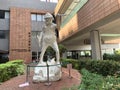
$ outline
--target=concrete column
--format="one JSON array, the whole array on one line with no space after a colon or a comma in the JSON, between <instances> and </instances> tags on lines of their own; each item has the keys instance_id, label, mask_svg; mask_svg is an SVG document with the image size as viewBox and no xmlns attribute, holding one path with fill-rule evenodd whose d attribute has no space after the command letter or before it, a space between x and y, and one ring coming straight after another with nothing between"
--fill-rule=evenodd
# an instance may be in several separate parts
<instances>
[{"instance_id":1,"label":"concrete column","mask_svg":"<svg viewBox=\"0 0 120 90\"><path fill-rule=\"evenodd\" d=\"M101 38L98 30L92 30L90 33L91 43L92 55L92 59L102 60L101 49Z\"/></svg>"}]
</instances>

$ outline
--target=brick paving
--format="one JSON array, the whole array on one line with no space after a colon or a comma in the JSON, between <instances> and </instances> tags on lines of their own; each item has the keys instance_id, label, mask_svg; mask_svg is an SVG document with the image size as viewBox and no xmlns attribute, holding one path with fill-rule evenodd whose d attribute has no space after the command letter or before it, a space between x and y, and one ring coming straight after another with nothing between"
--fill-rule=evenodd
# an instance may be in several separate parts
<instances>
[{"instance_id":1,"label":"brick paving","mask_svg":"<svg viewBox=\"0 0 120 90\"><path fill-rule=\"evenodd\" d=\"M71 74L72 78L69 78L69 74L67 69L66 68L62 68L62 76L61 80L53 82L50 83L53 83L49 86L45 86L45 83L33 83L32 80L32 74L30 74L29 79L29 84L31 85L23 87L19 87L19 85L25 83L26 77L26 75L24 75L18 76L9 80L5 82L0 85L0 90L61 90L66 87L70 87L74 85L79 85L81 81L81 77L80 73L76 70L72 69L71 72Z\"/></svg>"}]
</instances>

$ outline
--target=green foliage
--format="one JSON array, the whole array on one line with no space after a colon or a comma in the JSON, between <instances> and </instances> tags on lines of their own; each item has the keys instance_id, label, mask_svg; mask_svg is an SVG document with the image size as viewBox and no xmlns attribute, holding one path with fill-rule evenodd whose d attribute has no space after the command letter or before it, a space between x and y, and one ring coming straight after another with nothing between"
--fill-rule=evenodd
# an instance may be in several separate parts
<instances>
[{"instance_id":1,"label":"green foliage","mask_svg":"<svg viewBox=\"0 0 120 90\"><path fill-rule=\"evenodd\" d=\"M111 60L120 62L120 53L119 55L116 51L116 54L106 54L106 52L103 56L103 60Z\"/></svg>"},{"instance_id":2,"label":"green foliage","mask_svg":"<svg viewBox=\"0 0 120 90\"><path fill-rule=\"evenodd\" d=\"M85 68L91 72L103 75L103 76L112 75L113 75L120 70L120 63L114 61L108 60L81 60L67 59L63 59L61 60L62 62L63 63L71 63L73 67L74 68L78 70L82 70L80 69ZM67 66L64 64L63 65L63 66Z\"/></svg>"},{"instance_id":3,"label":"green foliage","mask_svg":"<svg viewBox=\"0 0 120 90\"><path fill-rule=\"evenodd\" d=\"M79 61L74 59L61 59L62 65L63 67L67 67L67 64L72 64L72 67L75 69L79 70Z\"/></svg>"},{"instance_id":4,"label":"green foliage","mask_svg":"<svg viewBox=\"0 0 120 90\"><path fill-rule=\"evenodd\" d=\"M78 90L120 90L119 84L120 86L119 82L120 84L120 78L116 78L112 76L109 76L105 77L94 73L90 73L88 70L84 69L81 70L82 78L82 83L80 85Z\"/></svg>"},{"instance_id":5,"label":"green foliage","mask_svg":"<svg viewBox=\"0 0 120 90\"><path fill-rule=\"evenodd\" d=\"M62 90L120 90L120 78L117 78L113 76L109 76L105 77L104 76L93 73L91 73L87 70L86 69L82 69L81 71L82 77L82 81L79 87L77 86L73 86L69 88L67 87L62 88Z\"/></svg>"},{"instance_id":6,"label":"green foliage","mask_svg":"<svg viewBox=\"0 0 120 90\"><path fill-rule=\"evenodd\" d=\"M23 64L23 60L13 60L8 62L6 63L9 64L7 63L11 64L9 63L14 64Z\"/></svg>"},{"instance_id":7,"label":"green foliage","mask_svg":"<svg viewBox=\"0 0 120 90\"><path fill-rule=\"evenodd\" d=\"M63 88L63 90L120 90L120 70L119 72L120 68L120 63L115 61L107 60L82 60L66 59L61 59L62 64L65 68L67 64L70 63L72 64L73 68L77 69L77 70L81 71L82 77L82 81L79 87Z\"/></svg>"},{"instance_id":8,"label":"green foliage","mask_svg":"<svg viewBox=\"0 0 120 90\"><path fill-rule=\"evenodd\" d=\"M46 54L51 56L54 57L55 57L55 51L52 49L54 48L48 47L46 51ZM66 50L67 49L63 46L65 45L59 44L58 46L60 54L60 57L62 57L62 55Z\"/></svg>"},{"instance_id":9,"label":"green foliage","mask_svg":"<svg viewBox=\"0 0 120 90\"><path fill-rule=\"evenodd\" d=\"M64 87L60 90L78 90L78 86L74 85L73 86L68 88L69 87Z\"/></svg>"},{"instance_id":10,"label":"green foliage","mask_svg":"<svg viewBox=\"0 0 120 90\"><path fill-rule=\"evenodd\" d=\"M117 50L113 53L120 55L120 50Z\"/></svg>"},{"instance_id":11,"label":"green foliage","mask_svg":"<svg viewBox=\"0 0 120 90\"><path fill-rule=\"evenodd\" d=\"M11 61L4 64L0 64L0 75L1 73L0 78L0 82L3 82L9 79L18 75L20 75L24 73L24 67L23 60L13 60L15 61Z\"/></svg>"},{"instance_id":12,"label":"green foliage","mask_svg":"<svg viewBox=\"0 0 120 90\"><path fill-rule=\"evenodd\" d=\"M58 45L60 53L63 53L67 50L64 45L60 44Z\"/></svg>"},{"instance_id":13,"label":"green foliage","mask_svg":"<svg viewBox=\"0 0 120 90\"><path fill-rule=\"evenodd\" d=\"M82 77L82 83L80 85L79 90L100 90L100 89L102 86L103 79L101 75L98 75L93 73L89 73L86 69L82 69L81 71ZM102 89L101 88L101 90L102 90Z\"/></svg>"}]
</instances>

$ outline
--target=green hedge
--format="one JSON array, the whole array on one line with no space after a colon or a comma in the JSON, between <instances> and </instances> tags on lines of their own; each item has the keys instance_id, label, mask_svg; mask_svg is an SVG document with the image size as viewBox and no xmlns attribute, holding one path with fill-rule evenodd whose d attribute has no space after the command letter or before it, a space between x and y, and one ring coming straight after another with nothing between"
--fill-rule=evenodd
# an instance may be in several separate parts
<instances>
[{"instance_id":1,"label":"green hedge","mask_svg":"<svg viewBox=\"0 0 120 90\"><path fill-rule=\"evenodd\" d=\"M67 63L72 63L73 67L74 68L78 70L82 70L80 69L85 68L91 72L103 75L104 76L110 75L114 75L117 71L120 71L120 63L114 61L108 60L103 61L105 60L81 60L67 59L63 59L61 60L63 64L63 66L66 66Z\"/></svg>"},{"instance_id":2,"label":"green hedge","mask_svg":"<svg viewBox=\"0 0 120 90\"><path fill-rule=\"evenodd\" d=\"M0 64L0 82L3 82L9 79L18 75L20 75L24 73L24 67L23 60L13 60L15 61L11 61L4 64Z\"/></svg>"},{"instance_id":3,"label":"green hedge","mask_svg":"<svg viewBox=\"0 0 120 90\"><path fill-rule=\"evenodd\" d=\"M82 75L82 81L79 86L73 86L69 88L67 87L63 87L63 89L61 90L120 90L120 78L117 78L113 76L109 76L105 77L101 75L93 73L91 73L87 70L86 69L82 69L80 72Z\"/></svg>"},{"instance_id":4,"label":"green hedge","mask_svg":"<svg viewBox=\"0 0 120 90\"><path fill-rule=\"evenodd\" d=\"M81 70L82 78L82 82L79 87L80 88L76 90L120 90L120 78L117 78L113 76L109 76L105 77L94 73L90 73L88 70L84 69Z\"/></svg>"},{"instance_id":5,"label":"green hedge","mask_svg":"<svg viewBox=\"0 0 120 90\"><path fill-rule=\"evenodd\" d=\"M106 52L103 56L103 60L112 60L120 62L120 54L106 54Z\"/></svg>"}]
</instances>

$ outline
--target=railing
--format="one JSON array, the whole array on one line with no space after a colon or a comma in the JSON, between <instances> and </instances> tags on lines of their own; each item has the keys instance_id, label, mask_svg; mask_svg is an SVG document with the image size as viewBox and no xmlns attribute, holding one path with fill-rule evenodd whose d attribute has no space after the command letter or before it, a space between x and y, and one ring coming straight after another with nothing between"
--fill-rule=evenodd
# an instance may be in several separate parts
<instances>
[{"instance_id":1,"label":"railing","mask_svg":"<svg viewBox=\"0 0 120 90\"><path fill-rule=\"evenodd\" d=\"M46 86L50 86L51 84L51 83L49 79L49 67L61 65L61 64L50 65L49 66L47 62L46 65L47 66L41 66L39 65L37 66L36 63L32 63L27 65L26 74L26 82L28 82L28 75L30 75L30 67L43 67L47 67L47 82L45 84Z\"/></svg>"},{"instance_id":2,"label":"railing","mask_svg":"<svg viewBox=\"0 0 120 90\"><path fill-rule=\"evenodd\" d=\"M72 78L71 74L72 64L68 63L63 63L52 65L48 65L48 63L46 63L46 66L41 66L39 65L37 66L37 63L29 63L31 64L27 64L26 75L26 82L30 81L28 79L29 74L30 76L30 68L32 67L47 67L47 82L45 84L46 86L50 86L51 84L50 80L49 79L49 67L61 65L61 66L64 65L62 64L67 65L68 70L69 74L69 78ZM62 69L61 67L61 71L62 73Z\"/></svg>"}]
</instances>

